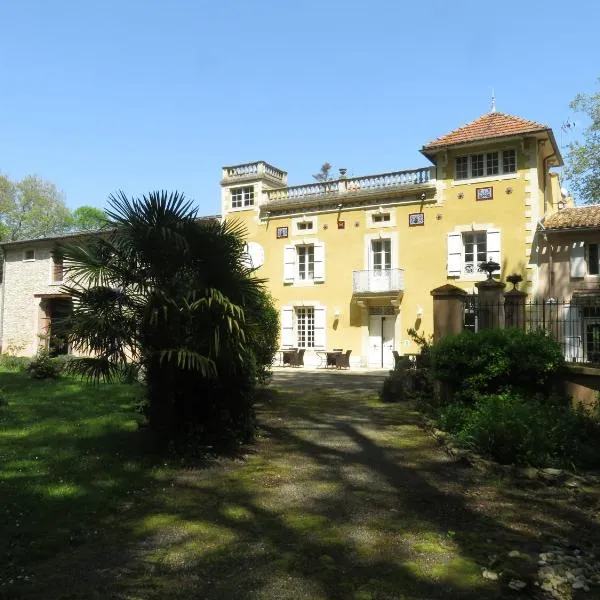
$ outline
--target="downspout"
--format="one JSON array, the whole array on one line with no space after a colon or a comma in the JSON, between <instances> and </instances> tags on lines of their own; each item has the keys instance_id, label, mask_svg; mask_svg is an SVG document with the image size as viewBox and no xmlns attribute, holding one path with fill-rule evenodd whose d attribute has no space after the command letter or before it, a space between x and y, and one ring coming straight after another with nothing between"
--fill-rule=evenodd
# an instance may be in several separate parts
<instances>
[{"instance_id":1,"label":"downspout","mask_svg":"<svg viewBox=\"0 0 600 600\"><path fill-rule=\"evenodd\" d=\"M543 159L543 182L544 204L544 216L547 212L547 177L549 177L549 172L548 161L552 158L556 158L556 152L552 153Z\"/></svg>"}]
</instances>

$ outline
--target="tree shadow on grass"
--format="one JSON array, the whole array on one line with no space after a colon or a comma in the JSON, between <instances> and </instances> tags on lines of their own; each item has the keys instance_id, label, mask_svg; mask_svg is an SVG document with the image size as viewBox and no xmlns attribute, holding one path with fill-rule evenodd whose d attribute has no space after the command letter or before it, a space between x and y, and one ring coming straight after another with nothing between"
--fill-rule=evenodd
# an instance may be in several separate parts
<instances>
[{"instance_id":1,"label":"tree shadow on grass","mask_svg":"<svg viewBox=\"0 0 600 600\"><path fill-rule=\"evenodd\" d=\"M534 549L540 544L534 534L474 508L467 496L473 482L473 473L447 459L415 425L416 416L404 407L380 407L365 396L354 402L329 393L306 396L284 393L263 398L260 439L244 460L206 460L189 469L146 455L142 433L127 414L130 399L100 407L82 420L71 414L71 426L35 432L13 440L10 469L16 477L2 479L0 498L9 508L11 519L23 512L19 528L10 523L0 557L8 557L8 576L16 578L24 564L33 579L0 589L5 598L118 598L293 599L492 598L513 597L502 585L482 579L478 564L486 564L488 553L502 549ZM597 525L567 511L556 516L555 534L569 536L569 520L597 535ZM63 406L81 403L81 390L62 394ZM121 419L103 421L108 406L122 410ZM44 451L43 468L31 462L31 453ZM500 490L499 496L509 498L510 490ZM559 511L549 502L544 511Z\"/></svg>"}]
</instances>

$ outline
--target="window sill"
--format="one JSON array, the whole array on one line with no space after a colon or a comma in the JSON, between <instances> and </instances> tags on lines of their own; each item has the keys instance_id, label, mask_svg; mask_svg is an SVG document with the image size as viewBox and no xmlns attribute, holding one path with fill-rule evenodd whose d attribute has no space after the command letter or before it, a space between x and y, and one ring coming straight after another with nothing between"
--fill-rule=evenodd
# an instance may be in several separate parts
<instances>
[{"instance_id":1,"label":"window sill","mask_svg":"<svg viewBox=\"0 0 600 600\"><path fill-rule=\"evenodd\" d=\"M474 178L455 180L457 179L452 179L452 186L456 186L478 184L489 182L510 180L519 178L518 172L500 175L488 176Z\"/></svg>"},{"instance_id":2,"label":"window sill","mask_svg":"<svg viewBox=\"0 0 600 600\"><path fill-rule=\"evenodd\" d=\"M288 281L283 284L298 287L311 287L315 285L315 284L324 283L320 281L308 280L295 280L293 281Z\"/></svg>"},{"instance_id":3,"label":"window sill","mask_svg":"<svg viewBox=\"0 0 600 600\"><path fill-rule=\"evenodd\" d=\"M230 207L228 212L240 212L253 210L257 207L254 205L249 205L251 206L237 207Z\"/></svg>"},{"instance_id":4,"label":"window sill","mask_svg":"<svg viewBox=\"0 0 600 600\"><path fill-rule=\"evenodd\" d=\"M476 282L483 281L487 279L487 275L485 274L468 274L454 275L450 275L447 277L457 281L468 282Z\"/></svg>"}]
</instances>

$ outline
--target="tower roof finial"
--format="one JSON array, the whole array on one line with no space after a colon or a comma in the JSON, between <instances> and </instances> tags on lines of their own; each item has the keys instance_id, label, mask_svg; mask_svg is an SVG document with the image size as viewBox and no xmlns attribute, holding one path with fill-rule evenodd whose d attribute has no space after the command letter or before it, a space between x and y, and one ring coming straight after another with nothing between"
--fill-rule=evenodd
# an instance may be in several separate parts
<instances>
[{"instance_id":1,"label":"tower roof finial","mask_svg":"<svg viewBox=\"0 0 600 600\"><path fill-rule=\"evenodd\" d=\"M491 105L491 112L496 112L496 100L494 90L494 88L492 88Z\"/></svg>"}]
</instances>

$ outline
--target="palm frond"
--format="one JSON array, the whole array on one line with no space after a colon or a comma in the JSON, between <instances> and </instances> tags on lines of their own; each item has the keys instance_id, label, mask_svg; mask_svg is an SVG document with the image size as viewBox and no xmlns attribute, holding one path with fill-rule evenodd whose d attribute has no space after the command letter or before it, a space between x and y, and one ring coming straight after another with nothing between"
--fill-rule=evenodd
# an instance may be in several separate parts
<instances>
[{"instance_id":1,"label":"palm frond","mask_svg":"<svg viewBox=\"0 0 600 600\"><path fill-rule=\"evenodd\" d=\"M177 349L165 349L159 352L160 363L167 362L172 364L183 370L196 371L200 372L203 377L210 378L216 377L217 373L215 362L211 359L202 355L197 352L187 348L181 348Z\"/></svg>"}]
</instances>

